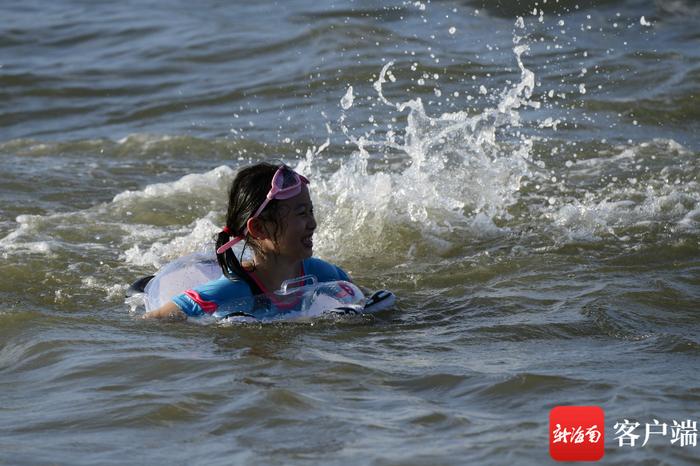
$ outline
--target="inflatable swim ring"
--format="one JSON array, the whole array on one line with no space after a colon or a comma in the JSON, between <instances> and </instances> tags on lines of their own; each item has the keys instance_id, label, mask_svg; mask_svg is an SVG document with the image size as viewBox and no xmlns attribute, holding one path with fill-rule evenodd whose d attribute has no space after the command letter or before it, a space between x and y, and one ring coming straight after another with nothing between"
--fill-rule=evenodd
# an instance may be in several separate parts
<instances>
[{"instance_id":1,"label":"inflatable swim ring","mask_svg":"<svg viewBox=\"0 0 700 466\"><path fill-rule=\"evenodd\" d=\"M244 322L290 320L374 313L392 307L395 302L394 294L385 290L377 291L367 298L361 290L351 282L343 281L318 282L315 276L307 275L283 282L279 290L270 295L260 295L252 297L242 297L240 302L233 301L219 307L212 317L220 320ZM220 277L221 270L214 256L206 253L194 253L180 258L164 266L153 276L144 277L132 284L126 295L144 293L144 304L147 311L157 309L177 295L187 290Z\"/></svg>"}]
</instances>

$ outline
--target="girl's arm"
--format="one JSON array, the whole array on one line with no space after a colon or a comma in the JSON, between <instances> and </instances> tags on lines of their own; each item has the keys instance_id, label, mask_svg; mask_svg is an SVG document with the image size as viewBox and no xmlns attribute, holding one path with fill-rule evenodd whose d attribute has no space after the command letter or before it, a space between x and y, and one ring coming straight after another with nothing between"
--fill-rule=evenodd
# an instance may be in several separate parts
<instances>
[{"instance_id":1,"label":"girl's arm","mask_svg":"<svg viewBox=\"0 0 700 466\"><path fill-rule=\"evenodd\" d=\"M186 320L187 316L174 302L170 301L165 304L159 308L148 312L143 315L142 319L164 319L176 321Z\"/></svg>"}]
</instances>

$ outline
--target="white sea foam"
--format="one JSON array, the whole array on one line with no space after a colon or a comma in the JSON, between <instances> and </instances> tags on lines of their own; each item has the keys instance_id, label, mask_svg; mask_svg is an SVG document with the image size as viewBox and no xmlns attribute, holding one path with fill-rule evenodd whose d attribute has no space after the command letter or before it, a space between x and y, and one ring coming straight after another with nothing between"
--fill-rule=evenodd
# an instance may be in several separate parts
<instances>
[{"instance_id":1,"label":"white sea foam","mask_svg":"<svg viewBox=\"0 0 700 466\"><path fill-rule=\"evenodd\" d=\"M167 238L161 239L163 236L162 232L155 229L146 232L136 227L124 241L134 245L127 249L123 252L123 259L128 263L141 266L153 266L155 270L168 262L183 255L195 252L212 250L214 243L213 237L220 229L214 219L222 214L210 211L205 217L197 220L191 225L187 225L177 231L175 235L170 234Z\"/></svg>"},{"instance_id":2,"label":"white sea foam","mask_svg":"<svg viewBox=\"0 0 700 466\"><path fill-rule=\"evenodd\" d=\"M7 259L10 253L24 253L50 255L57 246L56 242L49 238L47 234L42 234L41 227L44 216L36 215L21 215L17 217L18 227L0 240L0 250L3 258Z\"/></svg>"},{"instance_id":3,"label":"white sea foam","mask_svg":"<svg viewBox=\"0 0 700 466\"><path fill-rule=\"evenodd\" d=\"M609 181L599 188L589 190L576 198L565 196L558 205L543 212L543 218L560 229L569 239L595 241L615 237L626 240L637 230L645 234L655 230L662 230L668 233L697 229L696 212L700 203L700 190L696 181L697 163L692 155L675 141L656 140L635 145L617 148L618 153L611 152L599 157L578 161L567 166L569 181L574 184L606 177ZM654 164L658 153L675 154L675 164L649 169Z\"/></svg>"},{"instance_id":4,"label":"white sea foam","mask_svg":"<svg viewBox=\"0 0 700 466\"><path fill-rule=\"evenodd\" d=\"M233 169L227 166L220 166L212 170L203 174L189 174L173 182L157 183L148 186L142 190L134 191L127 191L120 193L114 197L113 202L117 203L126 201L132 202L136 199L152 198L161 199L166 199L175 194L200 194L204 190L213 190L213 192L218 192L227 188L230 181L235 173Z\"/></svg>"},{"instance_id":5,"label":"white sea foam","mask_svg":"<svg viewBox=\"0 0 700 466\"><path fill-rule=\"evenodd\" d=\"M22 215L17 218L17 227L0 240L0 251L3 255L33 253L39 254L74 253L76 243L80 244L80 250L98 257L102 255L112 256L115 250L121 253L123 260L133 265L158 267L164 263L185 253L197 251L211 246L213 234L217 231L229 185L235 171L227 166L221 166L205 173L187 175L175 181L150 185L141 190L123 192L115 196L111 202L103 203L81 211L55 213L46 215ZM173 224L172 215L182 215L182 210L202 213L201 217L194 219L191 224Z\"/></svg>"}]
</instances>

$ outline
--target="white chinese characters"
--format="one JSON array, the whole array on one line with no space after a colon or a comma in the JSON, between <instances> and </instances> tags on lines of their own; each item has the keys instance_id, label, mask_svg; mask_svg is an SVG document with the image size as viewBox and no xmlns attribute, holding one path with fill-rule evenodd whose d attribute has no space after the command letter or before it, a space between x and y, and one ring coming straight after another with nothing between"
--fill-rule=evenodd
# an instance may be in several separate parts
<instances>
[{"instance_id":1,"label":"white chinese characters","mask_svg":"<svg viewBox=\"0 0 700 466\"><path fill-rule=\"evenodd\" d=\"M670 427L666 422L661 423L657 419L653 419L653 423L645 423L644 434L644 439L641 445L643 447L647 444L652 436L668 437L670 433L670 443L682 447L692 446L693 447L697 446L697 422L689 420L678 422L673 419ZM619 447L629 446L634 447L642 435L640 430L640 434L634 433L641 425L639 422L634 422L624 419L623 422L618 422L613 426L616 435L615 438L618 442Z\"/></svg>"},{"instance_id":2,"label":"white chinese characters","mask_svg":"<svg viewBox=\"0 0 700 466\"><path fill-rule=\"evenodd\" d=\"M597 443L601 437L601 433L598 429L598 425L593 425L585 429L581 426L571 427L570 430L566 427L562 429L561 424L555 424L556 428L553 432L554 438L553 443L571 443L578 444L586 442L591 443Z\"/></svg>"}]
</instances>

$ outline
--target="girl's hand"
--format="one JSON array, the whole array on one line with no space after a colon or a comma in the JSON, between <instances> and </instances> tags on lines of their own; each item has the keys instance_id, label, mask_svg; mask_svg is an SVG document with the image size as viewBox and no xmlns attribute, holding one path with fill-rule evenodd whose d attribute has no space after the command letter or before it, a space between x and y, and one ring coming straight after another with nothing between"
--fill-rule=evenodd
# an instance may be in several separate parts
<instances>
[{"instance_id":1,"label":"girl's hand","mask_svg":"<svg viewBox=\"0 0 700 466\"><path fill-rule=\"evenodd\" d=\"M173 321L183 321L187 319L187 315L172 301L165 304L159 308L152 311L146 313L141 317L144 319L161 319Z\"/></svg>"}]
</instances>

